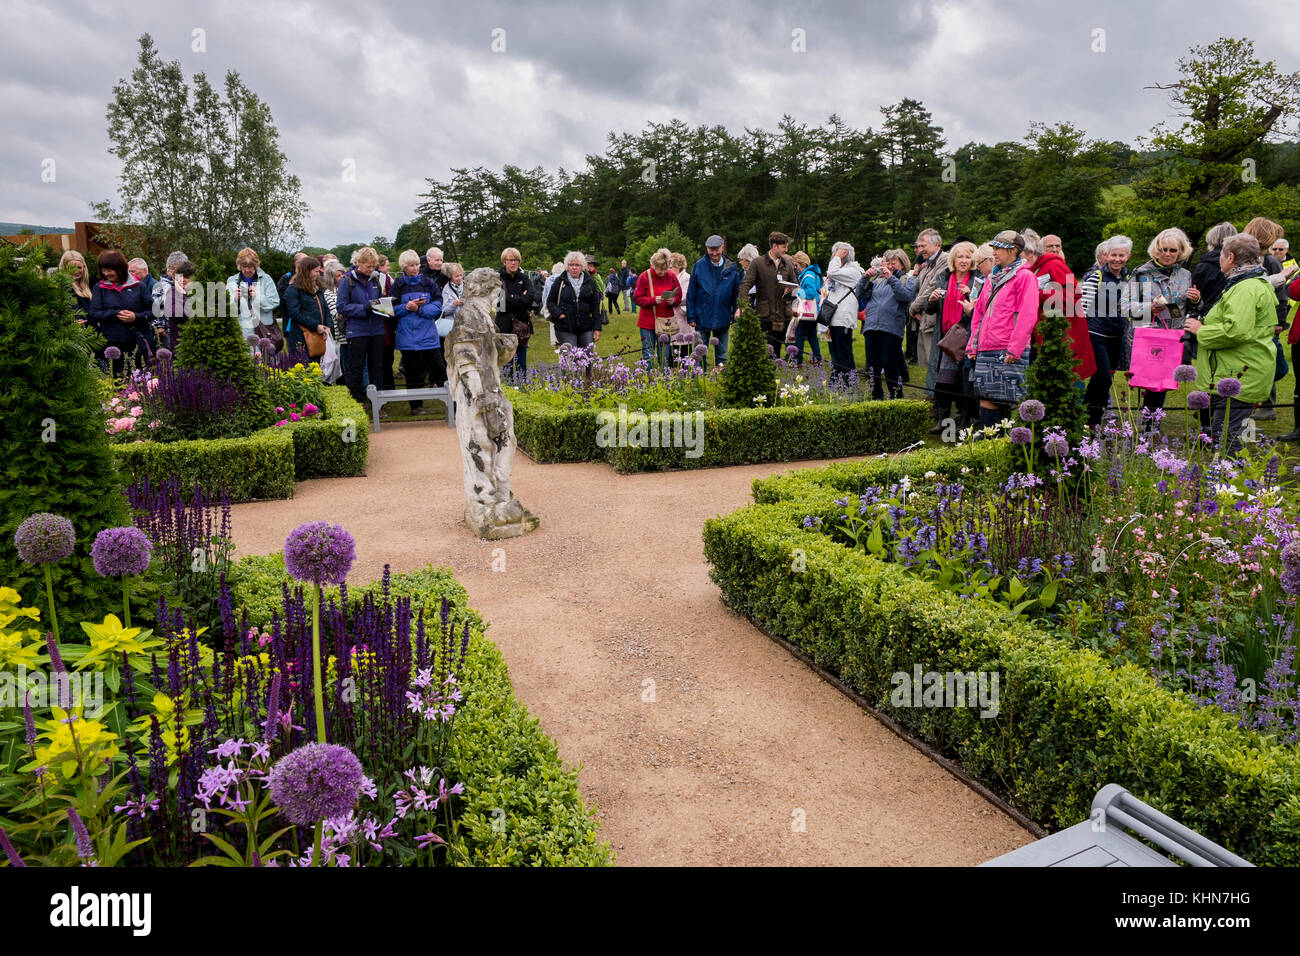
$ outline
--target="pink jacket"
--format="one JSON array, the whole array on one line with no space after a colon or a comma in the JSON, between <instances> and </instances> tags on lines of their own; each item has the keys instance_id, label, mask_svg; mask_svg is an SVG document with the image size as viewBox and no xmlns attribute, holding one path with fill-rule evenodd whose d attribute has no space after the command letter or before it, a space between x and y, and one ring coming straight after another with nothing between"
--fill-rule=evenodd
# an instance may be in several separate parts
<instances>
[{"instance_id":1,"label":"pink jacket","mask_svg":"<svg viewBox=\"0 0 1300 956\"><path fill-rule=\"evenodd\" d=\"M967 353L972 358L977 354L971 347L977 347L979 352L1006 349L1013 359L1019 359L1028 345L1039 314L1039 287L1033 270L1023 264L1012 277L999 289L990 313L988 303L994 283L991 277L983 285L972 315L971 335Z\"/></svg>"}]
</instances>

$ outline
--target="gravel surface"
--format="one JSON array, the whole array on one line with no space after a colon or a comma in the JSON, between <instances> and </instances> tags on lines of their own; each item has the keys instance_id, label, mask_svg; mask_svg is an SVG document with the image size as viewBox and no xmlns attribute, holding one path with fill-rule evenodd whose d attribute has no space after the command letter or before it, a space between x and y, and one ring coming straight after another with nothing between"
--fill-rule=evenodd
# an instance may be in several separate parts
<instances>
[{"instance_id":1,"label":"gravel surface","mask_svg":"<svg viewBox=\"0 0 1300 956\"><path fill-rule=\"evenodd\" d=\"M601 463L537 465L521 454L515 459L514 494L542 520L528 537L482 543L463 526L463 486L455 431L438 422L391 423L372 439L367 477L299 482L292 500L235 505L232 523L240 555L279 551L289 530L304 521L328 519L343 524L357 540L357 560L348 581L357 585L378 577L386 561L396 573L432 563L451 566L507 659L516 693L557 741L565 762L580 766L581 792L598 807L603 833L625 865L964 865L978 863L1032 841L1026 830L888 730L723 604L702 556L702 521L748 504L751 479L807 463L620 476Z\"/></svg>"}]
</instances>

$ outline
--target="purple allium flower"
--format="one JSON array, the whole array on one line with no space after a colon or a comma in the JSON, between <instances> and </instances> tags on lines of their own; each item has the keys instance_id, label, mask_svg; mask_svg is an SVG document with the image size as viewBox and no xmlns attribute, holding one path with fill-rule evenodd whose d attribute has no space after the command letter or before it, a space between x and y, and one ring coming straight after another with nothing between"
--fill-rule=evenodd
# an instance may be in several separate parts
<instances>
[{"instance_id":1,"label":"purple allium flower","mask_svg":"<svg viewBox=\"0 0 1300 956\"><path fill-rule=\"evenodd\" d=\"M66 812L76 836L78 858L82 860L84 865L94 865L94 851L90 836L81 818L73 808L68 807Z\"/></svg>"},{"instance_id":2,"label":"purple allium flower","mask_svg":"<svg viewBox=\"0 0 1300 956\"><path fill-rule=\"evenodd\" d=\"M31 515L20 524L14 536L15 545L22 560L29 565L45 564L63 559L72 554L75 544L75 531L70 519L50 513L43 512Z\"/></svg>"},{"instance_id":3,"label":"purple allium flower","mask_svg":"<svg viewBox=\"0 0 1300 956\"><path fill-rule=\"evenodd\" d=\"M319 585L343 583L355 558L355 543L351 535L340 525L319 521L302 524L294 529L286 539L284 551L287 571L296 579L312 582Z\"/></svg>"},{"instance_id":4,"label":"purple allium flower","mask_svg":"<svg viewBox=\"0 0 1300 956\"><path fill-rule=\"evenodd\" d=\"M1029 428L1022 426L1016 426L1011 429L1010 434L1010 441L1015 444L1028 444L1032 439L1032 434Z\"/></svg>"},{"instance_id":5,"label":"purple allium flower","mask_svg":"<svg viewBox=\"0 0 1300 956\"><path fill-rule=\"evenodd\" d=\"M665 333L661 333L658 337L658 343L661 345L668 345L671 341L669 336Z\"/></svg>"},{"instance_id":6,"label":"purple allium flower","mask_svg":"<svg viewBox=\"0 0 1300 956\"><path fill-rule=\"evenodd\" d=\"M12 867L26 867L27 865L18 854L10 841L8 836L3 827L0 827L0 846L9 862Z\"/></svg>"},{"instance_id":7,"label":"purple allium flower","mask_svg":"<svg viewBox=\"0 0 1300 956\"><path fill-rule=\"evenodd\" d=\"M173 353L170 349L163 347L157 350L155 354L157 358L160 362L166 363L170 362L173 357Z\"/></svg>"},{"instance_id":8,"label":"purple allium flower","mask_svg":"<svg viewBox=\"0 0 1300 956\"><path fill-rule=\"evenodd\" d=\"M108 346L105 350L104 355L107 360L114 361L120 359L122 354L119 348L115 346Z\"/></svg>"},{"instance_id":9,"label":"purple allium flower","mask_svg":"<svg viewBox=\"0 0 1300 956\"><path fill-rule=\"evenodd\" d=\"M103 577L119 577L144 573L149 567L152 545L145 534L136 527L107 528L99 532L93 544L91 553L95 570Z\"/></svg>"},{"instance_id":10,"label":"purple allium flower","mask_svg":"<svg viewBox=\"0 0 1300 956\"><path fill-rule=\"evenodd\" d=\"M1173 375L1175 382L1181 384L1196 382L1198 375L1194 366L1185 364L1181 364L1175 368Z\"/></svg>"},{"instance_id":11,"label":"purple allium flower","mask_svg":"<svg viewBox=\"0 0 1300 956\"><path fill-rule=\"evenodd\" d=\"M258 344L263 351L267 352L272 350L274 345L273 341L269 338L263 337L258 340Z\"/></svg>"},{"instance_id":12,"label":"purple allium flower","mask_svg":"<svg viewBox=\"0 0 1300 956\"><path fill-rule=\"evenodd\" d=\"M1200 411L1209 408L1210 404L1210 397L1208 393L1203 391L1193 391L1188 394L1187 399L1187 405L1190 410Z\"/></svg>"},{"instance_id":13,"label":"purple allium flower","mask_svg":"<svg viewBox=\"0 0 1300 956\"><path fill-rule=\"evenodd\" d=\"M791 345L786 346L786 354L792 357L798 355L799 350L795 345L791 344Z\"/></svg>"},{"instance_id":14,"label":"purple allium flower","mask_svg":"<svg viewBox=\"0 0 1300 956\"><path fill-rule=\"evenodd\" d=\"M1284 590L1293 595L1300 595L1300 538L1295 538L1284 547L1281 552L1283 571L1281 578L1281 584Z\"/></svg>"},{"instance_id":15,"label":"purple allium flower","mask_svg":"<svg viewBox=\"0 0 1300 956\"><path fill-rule=\"evenodd\" d=\"M1217 385L1216 389L1221 398L1233 398L1240 394L1242 385L1239 379L1231 377L1227 377L1220 380Z\"/></svg>"},{"instance_id":16,"label":"purple allium flower","mask_svg":"<svg viewBox=\"0 0 1300 956\"><path fill-rule=\"evenodd\" d=\"M1041 421L1045 416L1045 405L1040 401L1032 399L1027 399L1020 404L1018 409L1019 417L1025 421Z\"/></svg>"},{"instance_id":17,"label":"purple allium flower","mask_svg":"<svg viewBox=\"0 0 1300 956\"><path fill-rule=\"evenodd\" d=\"M719 343L719 337L714 336L709 339L709 344L716 347Z\"/></svg>"},{"instance_id":18,"label":"purple allium flower","mask_svg":"<svg viewBox=\"0 0 1300 956\"><path fill-rule=\"evenodd\" d=\"M295 824L308 825L323 819L345 815L355 808L360 793L363 775L361 765L353 752L345 747L333 744L309 743L291 752L275 763L267 779L272 798L286 817Z\"/></svg>"},{"instance_id":19,"label":"purple allium flower","mask_svg":"<svg viewBox=\"0 0 1300 956\"><path fill-rule=\"evenodd\" d=\"M246 343L251 346L256 347L259 345L260 339L256 334L249 333L245 338Z\"/></svg>"}]
</instances>

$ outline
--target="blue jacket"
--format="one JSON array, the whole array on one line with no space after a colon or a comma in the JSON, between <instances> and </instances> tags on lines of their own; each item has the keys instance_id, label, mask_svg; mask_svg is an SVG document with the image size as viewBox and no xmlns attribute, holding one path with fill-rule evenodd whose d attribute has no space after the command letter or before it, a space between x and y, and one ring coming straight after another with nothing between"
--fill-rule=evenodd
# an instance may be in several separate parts
<instances>
[{"instance_id":1,"label":"blue jacket","mask_svg":"<svg viewBox=\"0 0 1300 956\"><path fill-rule=\"evenodd\" d=\"M442 310L444 300L435 283L429 276L419 275L412 277L404 273L394 279L390 294L394 301L394 308L398 316L395 347L402 351L419 351L436 349L440 343L436 322ZM421 297L427 300L414 312L406 308L407 302Z\"/></svg>"},{"instance_id":2,"label":"blue jacket","mask_svg":"<svg viewBox=\"0 0 1300 956\"><path fill-rule=\"evenodd\" d=\"M332 326L330 310L322 291L317 291L314 295L303 292L297 287L289 283L285 289L281 301L284 313L286 330L294 327L315 330L318 325Z\"/></svg>"},{"instance_id":3,"label":"blue jacket","mask_svg":"<svg viewBox=\"0 0 1300 956\"><path fill-rule=\"evenodd\" d=\"M370 308L369 302L380 297L375 271L367 280L360 276L355 268L350 270L340 279L337 292L337 313L345 319L345 333L348 340L358 337L385 335L384 317Z\"/></svg>"},{"instance_id":4,"label":"blue jacket","mask_svg":"<svg viewBox=\"0 0 1300 956\"><path fill-rule=\"evenodd\" d=\"M822 275L819 265L811 264L800 273L798 279L799 287L796 294L801 298L816 301L819 297L822 284Z\"/></svg>"},{"instance_id":5,"label":"blue jacket","mask_svg":"<svg viewBox=\"0 0 1300 956\"><path fill-rule=\"evenodd\" d=\"M706 255L699 258L692 268L686 299L686 310L688 319L697 329L712 330L725 330L729 328L736 310L739 286L743 275L737 263L724 255L716 267Z\"/></svg>"},{"instance_id":6,"label":"blue jacket","mask_svg":"<svg viewBox=\"0 0 1300 956\"><path fill-rule=\"evenodd\" d=\"M865 285L866 300L865 313L862 328L864 333L872 331L886 332L902 338L905 333L908 308L916 294L916 283L914 275L906 274L906 278L900 279L901 271L887 278L876 279Z\"/></svg>"},{"instance_id":7,"label":"blue jacket","mask_svg":"<svg viewBox=\"0 0 1300 956\"><path fill-rule=\"evenodd\" d=\"M135 349L135 331L146 335L153 315L151 298L144 295L143 286L132 276L124 286L115 286L102 281L94 286L87 316L91 325L110 343L129 343ZM127 323L118 318L118 312L124 310L133 312L137 318L134 323Z\"/></svg>"}]
</instances>

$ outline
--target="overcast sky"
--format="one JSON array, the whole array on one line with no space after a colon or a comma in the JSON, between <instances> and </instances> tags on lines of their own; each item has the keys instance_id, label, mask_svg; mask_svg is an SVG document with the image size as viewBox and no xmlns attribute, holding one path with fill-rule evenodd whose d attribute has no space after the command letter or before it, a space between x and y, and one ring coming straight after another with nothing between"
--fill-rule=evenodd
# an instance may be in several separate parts
<instances>
[{"instance_id":1,"label":"overcast sky","mask_svg":"<svg viewBox=\"0 0 1300 956\"><path fill-rule=\"evenodd\" d=\"M911 95L931 109L950 146L1022 138L1030 121L1071 121L1096 137L1132 142L1168 113L1167 94L1142 87L1176 79L1178 57L1223 35L1252 37L1258 54L1288 71L1300 68L1300 19L1293 1L1266 3L1255 0L1092 0L1088 4L956 2L767 4L673 0L635 4L476 0L468 3L230 2L184 4L159 0L66 0L56 3L6 0L0 43L0 86L7 120L0 146L0 220L62 226L90 217L89 202L117 196L119 164L109 153L104 112L113 86L134 67L138 35L151 32L161 56L215 82L233 68L271 107L291 169L303 182L309 242L324 246L388 235L411 217L426 177L444 178L456 166L583 168L586 154L603 151L608 132L637 132L649 121L774 129L784 112L813 125L835 112L855 127L879 126L879 107ZM55 182L41 181L47 159L55 160ZM194 30L202 30L206 51L194 52ZM346 161L355 162L355 182L343 181ZM148 136L149 116L141 116L140 134Z\"/></svg>"}]
</instances>

